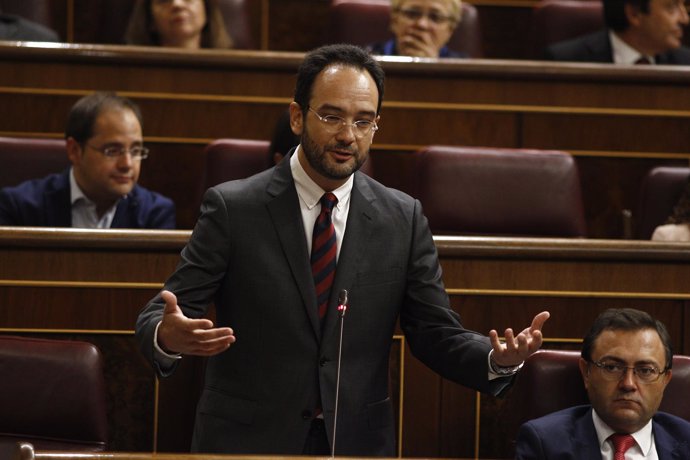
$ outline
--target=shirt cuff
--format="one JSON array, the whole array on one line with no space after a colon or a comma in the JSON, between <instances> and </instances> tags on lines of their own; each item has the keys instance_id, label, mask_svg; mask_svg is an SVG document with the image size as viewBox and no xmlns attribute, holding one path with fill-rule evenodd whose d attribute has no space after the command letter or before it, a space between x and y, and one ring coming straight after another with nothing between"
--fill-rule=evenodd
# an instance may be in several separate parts
<instances>
[{"instance_id":1,"label":"shirt cuff","mask_svg":"<svg viewBox=\"0 0 690 460\"><path fill-rule=\"evenodd\" d=\"M156 327L154 334L154 357L155 361L159 364L162 369L167 369L171 368L176 361L181 359L182 355L178 353L172 354L167 353L159 346L158 341L158 332L161 322L159 322Z\"/></svg>"},{"instance_id":2,"label":"shirt cuff","mask_svg":"<svg viewBox=\"0 0 690 460\"><path fill-rule=\"evenodd\" d=\"M488 377L489 381L493 380L497 378L509 377L514 375L521 369L524 364L524 361L518 365L514 366L507 366L509 367L500 366L492 360L493 348L488 355L488 370L489 368Z\"/></svg>"}]
</instances>

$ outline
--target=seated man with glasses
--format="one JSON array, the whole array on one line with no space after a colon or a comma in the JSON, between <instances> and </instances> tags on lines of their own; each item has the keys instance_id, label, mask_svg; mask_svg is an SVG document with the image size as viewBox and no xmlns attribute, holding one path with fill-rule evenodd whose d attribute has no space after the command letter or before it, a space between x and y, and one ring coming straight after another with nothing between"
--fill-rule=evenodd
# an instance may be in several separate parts
<instances>
[{"instance_id":1,"label":"seated man with glasses","mask_svg":"<svg viewBox=\"0 0 690 460\"><path fill-rule=\"evenodd\" d=\"M579 365L589 397L591 405L573 407L524 423L517 437L516 459L599 459L610 460L647 458L660 459L690 459L690 422L658 410L664 391L672 376L672 352L670 336L664 325L645 312L627 308L606 310L596 320L584 339Z\"/></svg>"},{"instance_id":2,"label":"seated man with glasses","mask_svg":"<svg viewBox=\"0 0 690 460\"><path fill-rule=\"evenodd\" d=\"M67 154L72 164L71 168L63 172L32 180L0 190L0 225L99 228L142 228L175 229L175 206L170 199L137 185L142 161L148 156L148 149L143 146L140 110L133 102L112 93L99 92L81 98L72 108L69 115L65 134Z\"/></svg>"},{"instance_id":3,"label":"seated man with glasses","mask_svg":"<svg viewBox=\"0 0 690 460\"><path fill-rule=\"evenodd\" d=\"M419 57L448 58L464 58L469 56L451 50L446 46L461 18L461 0L392 0L390 26L395 38L384 43L372 45L369 50L372 54L381 55L395 55Z\"/></svg>"}]
</instances>

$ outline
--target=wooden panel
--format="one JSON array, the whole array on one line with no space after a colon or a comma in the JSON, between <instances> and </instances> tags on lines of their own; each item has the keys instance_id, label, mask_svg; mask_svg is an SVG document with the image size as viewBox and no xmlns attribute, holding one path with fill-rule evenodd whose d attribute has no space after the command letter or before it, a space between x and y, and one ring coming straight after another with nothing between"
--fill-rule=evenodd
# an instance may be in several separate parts
<instances>
[{"instance_id":1,"label":"wooden panel","mask_svg":"<svg viewBox=\"0 0 690 460\"><path fill-rule=\"evenodd\" d=\"M138 312L172 271L190 232L0 228L0 333L81 338L96 343L106 354L109 389L109 408L113 449L135 451L186 451L189 447L194 407L201 383L202 360L186 359L176 375L157 384L152 371L142 360L132 333ZM690 312L690 245L629 241L460 237L436 237L436 241L452 306L461 316L464 326L482 332L527 326L535 313L548 308L553 316L545 325L546 348L577 348L580 339L598 313L606 308L628 306L644 309L667 324L677 353L690 354L688 335ZM406 352L400 362L400 345L397 341L392 354L393 382L400 381L403 389L401 454L414 457L510 457L509 434L500 424L503 401L485 397L441 379ZM394 369L405 369L400 378Z\"/></svg>"},{"instance_id":2,"label":"wooden panel","mask_svg":"<svg viewBox=\"0 0 690 460\"><path fill-rule=\"evenodd\" d=\"M380 58L387 77L381 124L373 145L377 180L408 191L414 169L410 167L409 154L421 147L436 144L552 149L566 150L576 156L582 179L589 235L598 238L618 238L622 236L621 212L633 208L642 175L655 165L687 164L690 150L690 114L686 102L690 97L687 72L680 68L623 69L605 65L476 60L412 62L390 58ZM303 54L230 51L206 51L191 53L172 49L85 45L66 45L58 48L5 44L0 46L0 102L5 110L0 113L1 135L61 138L67 111L77 98L95 89L115 90L134 99L143 109L145 138L155 153L145 167L141 183L176 200L180 228L192 228L197 215L203 177L203 147L213 139L227 137L269 140L276 120L292 98L295 71Z\"/></svg>"}]
</instances>

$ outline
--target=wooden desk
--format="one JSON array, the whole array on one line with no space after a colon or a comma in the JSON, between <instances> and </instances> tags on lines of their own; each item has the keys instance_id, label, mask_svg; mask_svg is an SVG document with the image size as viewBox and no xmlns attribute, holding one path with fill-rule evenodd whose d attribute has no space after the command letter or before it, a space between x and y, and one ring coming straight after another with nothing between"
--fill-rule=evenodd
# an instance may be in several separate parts
<instances>
[{"instance_id":1,"label":"wooden desk","mask_svg":"<svg viewBox=\"0 0 690 460\"><path fill-rule=\"evenodd\" d=\"M76 453L68 452L34 450L30 443L22 443L19 447L17 454L14 460L299 460L305 458L301 456L257 455L234 455L200 454L145 453L131 452ZM325 457L312 456L311 459L316 460L325 460L333 457ZM383 457L373 457L367 460L383 460ZM359 457L360 460L366 460L368 459Z\"/></svg>"},{"instance_id":2,"label":"wooden desk","mask_svg":"<svg viewBox=\"0 0 690 460\"><path fill-rule=\"evenodd\" d=\"M141 356L132 336L139 309L158 291L177 263L178 254L190 235L185 231L137 231L0 228L0 333L75 338L93 342L104 352L108 382L112 446L113 450L182 452L188 449L195 401L201 384L201 361L186 358L173 378L158 382ZM465 326L481 332L525 327L536 313L546 308L553 313L545 328L546 347L578 349L581 338L599 312L608 307L636 307L650 312L668 326L676 352L690 355L690 309L690 245L628 241L436 237L436 241L444 271L444 279L454 309L461 315ZM403 350L393 360L392 370L401 370L400 376L393 374L394 388L401 388L401 455L417 457L509 457L508 433L503 433L497 422L504 401L482 396L439 378Z\"/></svg>"},{"instance_id":3,"label":"wooden desk","mask_svg":"<svg viewBox=\"0 0 690 460\"><path fill-rule=\"evenodd\" d=\"M571 64L522 61L459 60L428 60L412 63L410 58L380 58L388 77L381 121L372 150L376 179L395 188L409 189L409 176L414 173L411 153L428 144L471 145L516 148L561 149L575 154L581 175L590 237L619 238L622 234L621 211L634 208L642 175L654 165L687 165L690 151L690 83L690 67L623 68L599 64ZM204 170L203 147L213 139L225 137L269 139L276 119L292 99L295 71L304 56L300 53L229 51L200 51L192 53L172 49L85 45L0 44L0 135L62 138L66 114L77 98L94 90L115 90L141 104L144 117L144 133L153 152L143 168L141 183L174 199L178 207L180 228L192 228L197 216Z\"/></svg>"}]
</instances>

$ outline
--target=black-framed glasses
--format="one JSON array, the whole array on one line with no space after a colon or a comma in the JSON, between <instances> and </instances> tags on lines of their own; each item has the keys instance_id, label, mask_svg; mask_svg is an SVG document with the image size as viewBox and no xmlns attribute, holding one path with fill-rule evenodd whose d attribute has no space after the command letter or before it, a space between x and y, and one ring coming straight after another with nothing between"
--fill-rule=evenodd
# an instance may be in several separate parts
<instances>
[{"instance_id":1,"label":"black-framed glasses","mask_svg":"<svg viewBox=\"0 0 690 460\"><path fill-rule=\"evenodd\" d=\"M147 158L149 153L149 149L142 146L136 146L129 148L122 146L109 146L98 148L91 145L87 144L90 148L97 151L106 157L114 160L128 153L130 154L133 160L143 160Z\"/></svg>"},{"instance_id":2,"label":"black-framed glasses","mask_svg":"<svg viewBox=\"0 0 690 460\"><path fill-rule=\"evenodd\" d=\"M378 130L376 122L369 120L357 120L351 123L350 123L343 118L335 115L321 115L312 108L308 107L309 111L313 112L316 117L323 123L325 130L331 134L336 134L346 127L350 126L351 127L356 138L362 138Z\"/></svg>"},{"instance_id":3,"label":"black-framed glasses","mask_svg":"<svg viewBox=\"0 0 690 460\"><path fill-rule=\"evenodd\" d=\"M428 18L433 24L437 25L441 25L447 22L453 22L456 20L452 17L437 11L430 11L426 12L420 9L414 8L400 8L395 10L396 12L400 14L406 19L412 22L417 21L423 17Z\"/></svg>"},{"instance_id":4,"label":"black-framed glasses","mask_svg":"<svg viewBox=\"0 0 690 460\"><path fill-rule=\"evenodd\" d=\"M597 367L604 378L609 381L618 381L626 375L628 370L632 370L637 380L643 383L654 383L664 374L668 371L668 368L660 369L656 366L649 364L642 364L631 367L612 361L590 361L590 363Z\"/></svg>"}]
</instances>

